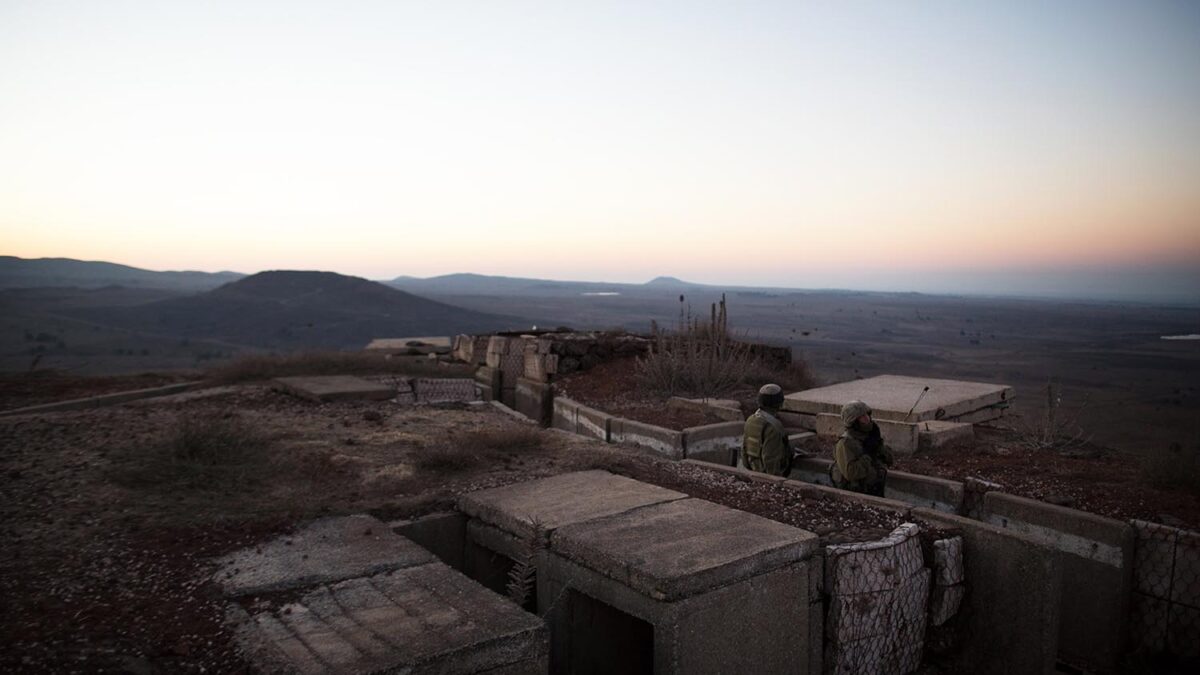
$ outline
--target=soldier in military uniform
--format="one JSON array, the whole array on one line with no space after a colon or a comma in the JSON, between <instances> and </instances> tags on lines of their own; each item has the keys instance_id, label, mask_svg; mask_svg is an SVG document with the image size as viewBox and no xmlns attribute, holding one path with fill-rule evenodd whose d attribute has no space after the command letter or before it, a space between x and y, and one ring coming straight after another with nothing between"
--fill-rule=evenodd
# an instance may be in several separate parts
<instances>
[{"instance_id":1,"label":"soldier in military uniform","mask_svg":"<svg viewBox=\"0 0 1200 675\"><path fill-rule=\"evenodd\" d=\"M837 443L834 454L834 462L830 469L830 477L834 487L877 496L883 496L888 468L894 463L893 454L883 441L878 425L871 419L872 409L863 401L851 401L842 407L841 418L845 430Z\"/></svg>"},{"instance_id":2,"label":"soldier in military uniform","mask_svg":"<svg viewBox=\"0 0 1200 675\"><path fill-rule=\"evenodd\" d=\"M764 473L780 476L787 476L792 468L793 452L783 425L778 416L784 398L781 388L775 384L768 384L760 388L758 395L758 409L745 422L742 450L742 462L745 468Z\"/></svg>"}]
</instances>

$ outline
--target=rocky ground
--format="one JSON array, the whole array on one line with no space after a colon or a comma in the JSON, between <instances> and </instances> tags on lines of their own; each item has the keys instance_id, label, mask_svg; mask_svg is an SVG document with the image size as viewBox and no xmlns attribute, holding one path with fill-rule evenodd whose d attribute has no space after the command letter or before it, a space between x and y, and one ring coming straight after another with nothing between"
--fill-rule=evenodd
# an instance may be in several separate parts
<instances>
[{"instance_id":1,"label":"rocky ground","mask_svg":"<svg viewBox=\"0 0 1200 675\"><path fill-rule=\"evenodd\" d=\"M313 516L367 512L388 521L445 509L463 492L576 470L603 468L816 531L830 541L875 538L896 525L895 515L870 508L805 499L797 492L760 487L737 478L657 458L638 449L612 446L534 427L486 405L401 406L390 402L315 404L255 385L238 385L91 410L0 418L0 606L0 672L238 672L247 669L222 626L223 606L207 580L212 558L281 532Z\"/></svg>"}]
</instances>

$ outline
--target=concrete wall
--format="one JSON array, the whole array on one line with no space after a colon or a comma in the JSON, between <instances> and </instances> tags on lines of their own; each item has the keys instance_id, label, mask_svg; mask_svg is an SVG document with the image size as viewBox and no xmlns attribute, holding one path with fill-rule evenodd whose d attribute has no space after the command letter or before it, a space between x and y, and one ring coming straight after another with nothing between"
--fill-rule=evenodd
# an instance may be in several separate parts
<instances>
[{"instance_id":1,"label":"concrete wall","mask_svg":"<svg viewBox=\"0 0 1200 675\"><path fill-rule=\"evenodd\" d=\"M522 377L518 379L514 391L514 409L543 426L550 426L552 413L552 396L551 385Z\"/></svg>"},{"instance_id":2,"label":"concrete wall","mask_svg":"<svg viewBox=\"0 0 1200 675\"><path fill-rule=\"evenodd\" d=\"M962 507L964 495L963 485L956 481L898 471L890 471L888 477L885 493L887 498L904 502L913 506L931 508L956 514ZM797 458L790 475L793 479L826 486L830 485L829 470L833 460L810 458Z\"/></svg>"},{"instance_id":3,"label":"concrete wall","mask_svg":"<svg viewBox=\"0 0 1200 675\"><path fill-rule=\"evenodd\" d=\"M577 424L575 433L607 442L611 442L611 425L615 418L611 415L585 405L579 404L577 412Z\"/></svg>"},{"instance_id":4,"label":"concrete wall","mask_svg":"<svg viewBox=\"0 0 1200 675\"><path fill-rule=\"evenodd\" d=\"M1059 649L1062 660L1104 672L1116 672L1124 648L1133 575L1134 531L1127 523L1072 509L993 491L983 497L982 520L1018 532L1061 553L1063 572Z\"/></svg>"},{"instance_id":5,"label":"concrete wall","mask_svg":"<svg viewBox=\"0 0 1200 675\"><path fill-rule=\"evenodd\" d=\"M1058 647L1059 607L1062 584L1061 555L1026 536L996 526L930 509L914 508L911 515L919 523L932 525L961 536L963 540L963 558L966 592L958 615L945 624L953 646L941 654L931 656L953 672L1021 674L1054 672Z\"/></svg>"},{"instance_id":6,"label":"concrete wall","mask_svg":"<svg viewBox=\"0 0 1200 675\"><path fill-rule=\"evenodd\" d=\"M615 443L628 443L650 449L668 458L681 459L685 457L682 432L668 429L653 425L621 418L615 418L610 421L609 441Z\"/></svg>"},{"instance_id":7,"label":"concrete wall","mask_svg":"<svg viewBox=\"0 0 1200 675\"><path fill-rule=\"evenodd\" d=\"M724 422L688 428L683 431L683 442L686 457L690 459L698 459L731 466L736 463L736 454L741 446L745 422L735 421Z\"/></svg>"}]
</instances>

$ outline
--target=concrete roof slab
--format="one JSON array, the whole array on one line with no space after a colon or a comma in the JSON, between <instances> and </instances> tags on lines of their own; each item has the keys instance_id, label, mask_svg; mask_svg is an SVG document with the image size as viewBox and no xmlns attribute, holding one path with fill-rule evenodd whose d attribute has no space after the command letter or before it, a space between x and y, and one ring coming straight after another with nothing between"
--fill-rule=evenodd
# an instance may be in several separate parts
<instances>
[{"instance_id":1,"label":"concrete roof slab","mask_svg":"<svg viewBox=\"0 0 1200 675\"><path fill-rule=\"evenodd\" d=\"M411 541L392 532L385 523L366 515L320 519L292 534L279 537L271 541L235 552L220 559L215 579L226 595L232 597L306 587L379 572L433 562L437 559L430 553Z\"/></svg>"},{"instance_id":2,"label":"concrete roof slab","mask_svg":"<svg viewBox=\"0 0 1200 675\"><path fill-rule=\"evenodd\" d=\"M754 576L810 557L817 548L817 535L754 515L698 499L687 499L654 505L602 519L561 527L551 537L551 551L599 572L655 599L675 600Z\"/></svg>"},{"instance_id":3,"label":"concrete roof slab","mask_svg":"<svg viewBox=\"0 0 1200 675\"><path fill-rule=\"evenodd\" d=\"M266 670L283 669L305 672L407 672L474 673L497 667L517 665L533 667L543 663L548 651L548 634L543 621L439 562L350 580L317 589L274 611L257 613L241 630L259 647L250 651L265 656L258 665Z\"/></svg>"},{"instance_id":4,"label":"concrete roof slab","mask_svg":"<svg viewBox=\"0 0 1200 675\"><path fill-rule=\"evenodd\" d=\"M276 378L273 382L278 388L297 396L317 401L352 400L384 400L395 396L395 391L392 387L353 376L343 375L309 376Z\"/></svg>"},{"instance_id":5,"label":"concrete roof slab","mask_svg":"<svg viewBox=\"0 0 1200 675\"><path fill-rule=\"evenodd\" d=\"M798 392L785 396L784 410L803 414L840 413L842 406L852 400L862 400L874 409L876 418L884 420L903 420L912 408L912 413L906 421L913 422L955 417L987 407L1011 401L1014 395L1012 387L998 384L891 375L882 375Z\"/></svg>"},{"instance_id":6,"label":"concrete roof slab","mask_svg":"<svg viewBox=\"0 0 1200 675\"><path fill-rule=\"evenodd\" d=\"M459 498L458 507L462 512L520 537L532 534L533 522L537 521L547 532L571 524L608 516L644 506L686 498L684 494L599 470L572 473L470 493Z\"/></svg>"}]
</instances>

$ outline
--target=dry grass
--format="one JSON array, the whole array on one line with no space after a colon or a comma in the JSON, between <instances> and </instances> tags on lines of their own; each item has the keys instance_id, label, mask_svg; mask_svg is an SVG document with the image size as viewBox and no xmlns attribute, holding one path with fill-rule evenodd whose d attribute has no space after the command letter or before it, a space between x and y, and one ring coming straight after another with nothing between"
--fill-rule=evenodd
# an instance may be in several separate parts
<instances>
[{"instance_id":1,"label":"dry grass","mask_svg":"<svg viewBox=\"0 0 1200 675\"><path fill-rule=\"evenodd\" d=\"M681 305L679 321L675 331L664 331L652 322L653 345L651 351L636 362L639 384L649 390L664 394L703 397L716 397L732 391L742 384L747 372L755 360L748 344L734 339L728 331L725 298L712 306L709 320L703 323L686 309L680 296Z\"/></svg>"},{"instance_id":2,"label":"dry grass","mask_svg":"<svg viewBox=\"0 0 1200 675\"><path fill-rule=\"evenodd\" d=\"M162 492L234 492L261 483L273 468L272 440L232 410L195 417L181 417L165 436L154 443L127 449L122 461L115 463L113 477L116 482L127 487Z\"/></svg>"},{"instance_id":3,"label":"dry grass","mask_svg":"<svg viewBox=\"0 0 1200 675\"><path fill-rule=\"evenodd\" d=\"M1196 491L1200 491L1200 440L1190 446L1174 443L1167 447L1149 451L1142 457L1142 472L1146 480L1154 486L1165 488L1175 488Z\"/></svg>"},{"instance_id":4,"label":"dry grass","mask_svg":"<svg viewBox=\"0 0 1200 675\"><path fill-rule=\"evenodd\" d=\"M400 356L389 358L385 353L359 352L306 352L283 355L260 355L244 357L207 371L208 379L216 383L225 384L266 380L287 376L344 374L353 375L395 375L429 377L470 377L472 372L468 364L442 365L426 357Z\"/></svg>"},{"instance_id":5,"label":"dry grass","mask_svg":"<svg viewBox=\"0 0 1200 675\"><path fill-rule=\"evenodd\" d=\"M546 448L546 436L538 430L530 427L521 427L508 429L488 429L473 431L456 438L450 438L445 443L427 448L414 462L418 469L433 472L453 472L466 470L486 462L496 462L512 456L539 452Z\"/></svg>"}]
</instances>

